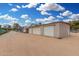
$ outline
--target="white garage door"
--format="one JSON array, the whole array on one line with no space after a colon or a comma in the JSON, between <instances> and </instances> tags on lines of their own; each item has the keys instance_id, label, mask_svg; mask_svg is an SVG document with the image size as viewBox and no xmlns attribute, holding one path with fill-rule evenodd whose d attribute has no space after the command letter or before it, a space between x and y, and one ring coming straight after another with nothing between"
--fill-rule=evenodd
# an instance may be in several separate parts
<instances>
[{"instance_id":1,"label":"white garage door","mask_svg":"<svg viewBox=\"0 0 79 59\"><path fill-rule=\"evenodd\" d=\"M46 26L48 27L44 27L44 35L48 36L52 36L53 38L54 34L54 26Z\"/></svg>"},{"instance_id":2,"label":"white garage door","mask_svg":"<svg viewBox=\"0 0 79 59\"><path fill-rule=\"evenodd\" d=\"M41 35L41 28L33 28L33 34L36 34Z\"/></svg>"}]
</instances>

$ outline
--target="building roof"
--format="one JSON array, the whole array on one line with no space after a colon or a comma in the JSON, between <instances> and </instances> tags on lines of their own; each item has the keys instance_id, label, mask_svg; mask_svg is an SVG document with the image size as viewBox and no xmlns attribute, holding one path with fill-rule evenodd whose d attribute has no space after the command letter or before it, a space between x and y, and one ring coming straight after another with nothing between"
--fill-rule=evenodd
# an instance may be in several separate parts
<instances>
[{"instance_id":1,"label":"building roof","mask_svg":"<svg viewBox=\"0 0 79 59\"><path fill-rule=\"evenodd\" d=\"M33 25L28 28L33 27L43 26L50 25L55 26L56 23L63 23L69 25L70 25L70 24L66 22L61 21L59 22L54 22L47 24L45 24Z\"/></svg>"},{"instance_id":2,"label":"building roof","mask_svg":"<svg viewBox=\"0 0 79 59\"><path fill-rule=\"evenodd\" d=\"M60 23L64 23L65 24L70 25L70 24L66 22L61 21L59 22L53 22L52 24Z\"/></svg>"}]
</instances>

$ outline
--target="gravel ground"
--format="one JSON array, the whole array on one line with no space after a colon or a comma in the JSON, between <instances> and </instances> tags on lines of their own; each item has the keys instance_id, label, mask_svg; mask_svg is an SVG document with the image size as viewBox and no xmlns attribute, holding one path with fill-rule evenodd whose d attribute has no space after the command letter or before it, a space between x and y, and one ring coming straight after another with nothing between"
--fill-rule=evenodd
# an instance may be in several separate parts
<instances>
[{"instance_id":1,"label":"gravel ground","mask_svg":"<svg viewBox=\"0 0 79 59\"><path fill-rule=\"evenodd\" d=\"M61 39L58 39L50 37L35 35L29 34L17 32L11 31L11 32L4 34L0 36L0 55L3 56L76 56L74 55L78 56L77 55L79 56L79 33L71 33L70 37Z\"/></svg>"}]
</instances>

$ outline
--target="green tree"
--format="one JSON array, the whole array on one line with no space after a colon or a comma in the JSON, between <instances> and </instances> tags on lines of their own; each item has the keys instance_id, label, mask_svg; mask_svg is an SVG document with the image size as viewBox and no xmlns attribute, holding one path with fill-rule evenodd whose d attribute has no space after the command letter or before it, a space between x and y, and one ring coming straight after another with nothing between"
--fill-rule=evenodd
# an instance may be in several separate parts
<instances>
[{"instance_id":1,"label":"green tree","mask_svg":"<svg viewBox=\"0 0 79 59\"><path fill-rule=\"evenodd\" d=\"M79 29L79 20L75 21L73 21L69 22L71 27L71 29L76 29L74 30Z\"/></svg>"},{"instance_id":2,"label":"green tree","mask_svg":"<svg viewBox=\"0 0 79 59\"><path fill-rule=\"evenodd\" d=\"M0 27L1 29L1 24Z\"/></svg>"},{"instance_id":3,"label":"green tree","mask_svg":"<svg viewBox=\"0 0 79 59\"><path fill-rule=\"evenodd\" d=\"M14 30L18 31L20 27L21 26L17 23L14 23L13 26L13 30Z\"/></svg>"}]
</instances>

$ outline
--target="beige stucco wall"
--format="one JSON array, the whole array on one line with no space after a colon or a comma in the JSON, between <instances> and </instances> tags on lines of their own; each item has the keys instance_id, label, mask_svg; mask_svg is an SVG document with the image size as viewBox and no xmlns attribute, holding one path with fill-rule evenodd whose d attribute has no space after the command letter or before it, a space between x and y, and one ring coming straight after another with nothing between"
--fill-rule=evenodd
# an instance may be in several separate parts
<instances>
[{"instance_id":1,"label":"beige stucco wall","mask_svg":"<svg viewBox=\"0 0 79 59\"><path fill-rule=\"evenodd\" d=\"M60 27L59 23L57 23L54 28L54 37L59 37L60 35L59 30L60 32Z\"/></svg>"},{"instance_id":2,"label":"beige stucco wall","mask_svg":"<svg viewBox=\"0 0 79 59\"><path fill-rule=\"evenodd\" d=\"M32 28L29 28L29 33L32 34Z\"/></svg>"},{"instance_id":3,"label":"beige stucco wall","mask_svg":"<svg viewBox=\"0 0 79 59\"><path fill-rule=\"evenodd\" d=\"M61 38L65 37L67 37L71 34L69 34L70 30L70 26L68 24L62 23L57 23L55 27L55 37Z\"/></svg>"}]
</instances>

